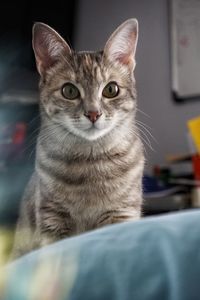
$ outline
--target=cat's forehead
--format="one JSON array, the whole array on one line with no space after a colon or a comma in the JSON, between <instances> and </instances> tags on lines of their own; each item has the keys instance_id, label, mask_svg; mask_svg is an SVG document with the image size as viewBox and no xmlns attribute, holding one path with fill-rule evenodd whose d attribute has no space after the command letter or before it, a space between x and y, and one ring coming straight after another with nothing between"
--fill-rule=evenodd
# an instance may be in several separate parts
<instances>
[{"instance_id":1,"label":"cat's forehead","mask_svg":"<svg viewBox=\"0 0 200 300\"><path fill-rule=\"evenodd\" d=\"M96 51L98 52L90 51L78 51L80 52L75 52L74 55L75 60L83 66L87 67L91 67L91 69L94 65L99 66L97 65L101 66L103 57L103 51Z\"/></svg>"},{"instance_id":2,"label":"cat's forehead","mask_svg":"<svg viewBox=\"0 0 200 300\"><path fill-rule=\"evenodd\" d=\"M53 72L49 72L48 82L53 86L57 85L61 86L64 82L69 81L82 85L84 89L90 89L90 87L98 86L102 84L105 84L109 81L117 81L123 85L127 84L127 79L128 73L124 68L120 67L116 64L113 64L106 59L103 51L94 52L84 51L79 52L72 52L71 57L63 57L59 64L54 67Z\"/></svg>"},{"instance_id":3,"label":"cat's forehead","mask_svg":"<svg viewBox=\"0 0 200 300\"><path fill-rule=\"evenodd\" d=\"M104 55L103 51L94 52L86 51L82 51L73 54L73 60L71 61L72 65L72 72L75 77L74 79L79 82L85 83L87 84L88 82L92 84L99 84L103 82L105 83L110 80L116 80L117 77L121 81L126 81L127 73L127 69L124 73L124 68L123 68L117 64L111 63Z\"/></svg>"},{"instance_id":4,"label":"cat's forehead","mask_svg":"<svg viewBox=\"0 0 200 300\"><path fill-rule=\"evenodd\" d=\"M105 66L103 58L103 53L102 51L96 52L82 51L74 54L74 58L73 62L75 66L77 80L80 79L98 80L102 80L105 75Z\"/></svg>"}]
</instances>

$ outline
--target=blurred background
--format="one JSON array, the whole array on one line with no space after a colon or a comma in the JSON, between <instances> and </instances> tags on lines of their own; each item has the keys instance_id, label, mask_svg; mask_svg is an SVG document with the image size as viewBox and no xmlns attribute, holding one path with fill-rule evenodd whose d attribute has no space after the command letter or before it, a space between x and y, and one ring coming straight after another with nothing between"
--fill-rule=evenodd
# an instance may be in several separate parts
<instances>
[{"instance_id":1,"label":"blurred background","mask_svg":"<svg viewBox=\"0 0 200 300\"><path fill-rule=\"evenodd\" d=\"M163 213L190 208L199 207L199 187L200 173L198 148L188 128L188 121L200 117L200 90L197 85L200 81L200 68L196 70L195 79L197 90L190 89L187 79L194 83L193 76L188 73L183 77L185 68L187 72L190 66L197 66L200 59L200 51L194 51L194 47L198 48L197 38L200 26L200 5L195 0L191 0L189 9L185 0L122 0L67 0L54 4L49 3L47 7L39 7L30 3L21 5L17 4L1 3L0 7L2 16L0 20L0 224L14 225L18 215L20 200L25 186L29 179L34 167L35 149L35 143L40 122L38 112L38 77L31 45L32 31L32 26L35 21L47 23L61 34L75 50L97 50L103 48L107 39L117 26L129 18L137 18L139 22L139 40L136 56L137 64L135 72L138 94L138 112L137 117L146 152L146 164L144 180L144 194L145 200L144 215ZM195 10L195 20L184 23L186 19L183 14L190 18ZM187 53L188 66L180 65ZM193 57L193 63L188 59Z\"/></svg>"}]
</instances>

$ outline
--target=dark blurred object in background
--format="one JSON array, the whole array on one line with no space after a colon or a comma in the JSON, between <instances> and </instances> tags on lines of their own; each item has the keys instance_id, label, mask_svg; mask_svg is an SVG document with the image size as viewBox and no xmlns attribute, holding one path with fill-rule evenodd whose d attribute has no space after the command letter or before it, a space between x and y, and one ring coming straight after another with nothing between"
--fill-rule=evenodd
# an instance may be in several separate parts
<instances>
[{"instance_id":1,"label":"dark blurred object in background","mask_svg":"<svg viewBox=\"0 0 200 300\"><path fill-rule=\"evenodd\" d=\"M18 214L19 205L25 185L28 181L34 167L35 147L36 138L38 131L39 122L38 109L38 104L21 104L13 101L13 103L4 104L0 104L0 224L9 225L13 226L16 221Z\"/></svg>"},{"instance_id":2,"label":"dark blurred object in background","mask_svg":"<svg viewBox=\"0 0 200 300\"><path fill-rule=\"evenodd\" d=\"M73 47L75 16L77 1L71 0L66 1L60 1L56 4L49 2L47 6L37 5L30 2L24 2L21 6L18 1L11 4L11 2L1 2L0 7L1 14L0 23L0 225L14 225L17 219L20 201L26 184L30 178L34 165L36 139L40 122L39 118L38 101L38 75L36 70L34 57L32 49L32 27L35 22L43 22L55 28Z\"/></svg>"},{"instance_id":3,"label":"dark blurred object in background","mask_svg":"<svg viewBox=\"0 0 200 300\"><path fill-rule=\"evenodd\" d=\"M48 3L48 7L44 6L39 6L30 2L24 2L21 6L17 0L15 3L8 2L1 2L0 7L1 14L0 23L0 92L4 91L11 88L18 88L18 86L22 86L25 88L36 88L35 81L35 77L31 83L31 73L36 71L34 58L32 48L32 27L35 22L44 22L56 29L63 37L73 45L74 21L77 1L68 0L70 1L59 1L56 5L50 2ZM22 75L24 72L29 74L28 78ZM21 82L21 76L24 82Z\"/></svg>"}]
</instances>

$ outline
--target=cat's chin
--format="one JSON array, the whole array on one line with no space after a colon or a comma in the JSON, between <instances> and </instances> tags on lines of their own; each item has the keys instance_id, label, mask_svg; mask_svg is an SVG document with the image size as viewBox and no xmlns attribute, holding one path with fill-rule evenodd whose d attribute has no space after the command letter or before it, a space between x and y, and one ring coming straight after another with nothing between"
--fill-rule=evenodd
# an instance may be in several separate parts
<instances>
[{"instance_id":1,"label":"cat's chin","mask_svg":"<svg viewBox=\"0 0 200 300\"><path fill-rule=\"evenodd\" d=\"M83 131L81 130L73 130L73 134L80 138L90 141L94 141L105 136L106 135L110 132L110 128L100 129L95 128L91 128Z\"/></svg>"}]
</instances>

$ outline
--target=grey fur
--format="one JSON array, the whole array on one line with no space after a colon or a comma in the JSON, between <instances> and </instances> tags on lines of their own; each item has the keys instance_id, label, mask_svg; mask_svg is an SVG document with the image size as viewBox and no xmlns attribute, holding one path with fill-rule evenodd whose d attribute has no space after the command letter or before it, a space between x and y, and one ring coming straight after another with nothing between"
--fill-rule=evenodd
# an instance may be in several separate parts
<instances>
[{"instance_id":1,"label":"grey fur","mask_svg":"<svg viewBox=\"0 0 200 300\"><path fill-rule=\"evenodd\" d=\"M134 63L126 58L121 62L123 58L120 55L120 62L108 55L114 34L104 50L100 52L73 52L55 31L43 24L35 24L34 32L41 30L43 35L48 32L45 42L57 47L54 56L40 58L41 49L33 43L38 69L41 75L40 90L41 129L38 137L35 170L25 192L16 233L13 257L19 256L29 251L68 236L74 235L109 224L125 221L138 219L141 213L142 195L142 178L144 161L143 148L135 123L136 99L135 81L133 75ZM81 90L80 99L71 100L63 99L60 91L63 84L69 81L75 83ZM120 88L120 93L115 99L105 99L100 96L100 88L110 81L116 81ZM83 126L91 126L84 116L84 111L101 110L102 116L97 123L101 128L83 129ZM128 31L127 26L135 26L135 20L131 19L119 27ZM102 134L98 135L102 129Z\"/></svg>"}]
</instances>

